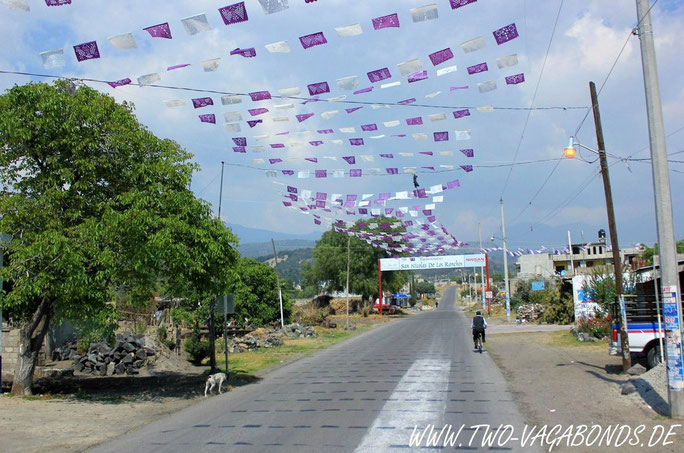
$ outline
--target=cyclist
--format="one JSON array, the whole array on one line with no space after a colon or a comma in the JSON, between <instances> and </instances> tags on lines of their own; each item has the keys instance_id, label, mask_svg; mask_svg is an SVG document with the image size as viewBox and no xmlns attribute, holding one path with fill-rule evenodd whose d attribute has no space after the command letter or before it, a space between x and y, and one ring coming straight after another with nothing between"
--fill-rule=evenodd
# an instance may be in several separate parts
<instances>
[{"instance_id":1,"label":"cyclist","mask_svg":"<svg viewBox=\"0 0 684 453\"><path fill-rule=\"evenodd\" d=\"M476 350L478 346L478 338L481 334L483 344L485 341L485 329L487 328L487 324L485 319L482 315L480 311L476 311L476 316L472 319L471 323L471 327L473 335L474 346Z\"/></svg>"}]
</instances>

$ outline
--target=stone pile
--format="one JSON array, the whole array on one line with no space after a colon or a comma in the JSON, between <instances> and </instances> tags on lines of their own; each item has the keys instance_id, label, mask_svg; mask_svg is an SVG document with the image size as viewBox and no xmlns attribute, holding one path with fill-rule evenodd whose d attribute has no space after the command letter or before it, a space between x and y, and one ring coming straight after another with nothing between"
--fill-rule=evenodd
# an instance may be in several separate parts
<instances>
[{"instance_id":1,"label":"stone pile","mask_svg":"<svg viewBox=\"0 0 684 453\"><path fill-rule=\"evenodd\" d=\"M310 326L303 326L297 323L295 323L284 326L284 332L288 337L297 338L303 338L314 337L317 335L314 328Z\"/></svg>"},{"instance_id":2,"label":"stone pile","mask_svg":"<svg viewBox=\"0 0 684 453\"><path fill-rule=\"evenodd\" d=\"M52 361L61 361L72 360L77 354L77 347L76 343L70 342L52 351Z\"/></svg>"},{"instance_id":3,"label":"stone pile","mask_svg":"<svg viewBox=\"0 0 684 453\"><path fill-rule=\"evenodd\" d=\"M538 320L543 314L544 309L543 305L539 304L523 304L518 307L517 312L517 319L522 321L529 322L533 322Z\"/></svg>"},{"instance_id":4,"label":"stone pile","mask_svg":"<svg viewBox=\"0 0 684 453\"><path fill-rule=\"evenodd\" d=\"M145 347L145 342L142 335L133 335L127 332L123 334L117 334L115 345L110 348L105 342L91 343L87 353L82 355L77 354L73 358L75 371L96 374L101 376L112 375L134 375L139 373L139 369L146 365L148 361L148 357L155 356L155 352L151 349Z\"/></svg>"},{"instance_id":5,"label":"stone pile","mask_svg":"<svg viewBox=\"0 0 684 453\"><path fill-rule=\"evenodd\" d=\"M233 339L232 345L229 349L229 352L243 352L257 350L260 346L260 342L253 336L248 334L244 336Z\"/></svg>"}]
</instances>

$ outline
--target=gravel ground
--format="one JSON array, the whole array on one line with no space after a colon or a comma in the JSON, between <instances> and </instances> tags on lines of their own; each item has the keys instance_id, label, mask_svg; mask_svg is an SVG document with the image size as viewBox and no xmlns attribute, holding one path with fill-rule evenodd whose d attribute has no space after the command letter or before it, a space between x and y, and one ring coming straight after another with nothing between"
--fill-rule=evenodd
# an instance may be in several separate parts
<instances>
[{"instance_id":1,"label":"gravel ground","mask_svg":"<svg viewBox=\"0 0 684 453\"><path fill-rule=\"evenodd\" d=\"M666 369L665 365L661 363L660 365L637 377L632 378L631 381L637 389L637 392L629 395L630 398L636 401L642 401L649 405L654 411L661 415L668 415L669 411L668 404L668 394L666 382Z\"/></svg>"}]
</instances>

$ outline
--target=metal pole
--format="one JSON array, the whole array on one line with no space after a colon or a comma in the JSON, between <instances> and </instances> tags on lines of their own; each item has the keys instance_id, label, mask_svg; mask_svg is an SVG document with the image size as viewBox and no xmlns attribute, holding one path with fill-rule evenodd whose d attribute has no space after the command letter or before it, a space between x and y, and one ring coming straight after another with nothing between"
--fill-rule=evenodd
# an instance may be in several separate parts
<instances>
[{"instance_id":1,"label":"metal pole","mask_svg":"<svg viewBox=\"0 0 684 453\"><path fill-rule=\"evenodd\" d=\"M652 25L649 11L650 7L648 0L636 0L639 22L638 35L640 40L651 151L656 218L659 248L661 283L663 294L663 311L665 316L666 344L667 350L668 392L671 416L677 418L684 418L684 387L681 320L682 316L679 289L678 267L669 177L664 129Z\"/></svg>"},{"instance_id":2,"label":"metal pole","mask_svg":"<svg viewBox=\"0 0 684 453\"><path fill-rule=\"evenodd\" d=\"M660 308L659 292L658 290L656 274L655 255L653 257L653 263L652 267L653 271L653 278L655 298L656 304L658 324L658 330L660 350L661 360L662 364L665 362L664 353L663 336L662 322Z\"/></svg>"},{"instance_id":3,"label":"metal pole","mask_svg":"<svg viewBox=\"0 0 684 453\"><path fill-rule=\"evenodd\" d=\"M346 330L349 330L349 291L350 269L350 238L348 235L347 252L347 264L346 287Z\"/></svg>"},{"instance_id":4,"label":"metal pole","mask_svg":"<svg viewBox=\"0 0 684 453\"><path fill-rule=\"evenodd\" d=\"M507 240L505 226L504 211L504 207L503 200L501 197L500 202L501 219L502 233L503 249L504 267L505 291L505 304L508 321L510 321L510 299L509 280L507 252Z\"/></svg>"},{"instance_id":5,"label":"metal pole","mask_svg":"<svg viewBox=\"0 0 684 453\"><path fill-rule=\"evenodd\" d=\"M486 291L489 292L490 290L489 267L489 265L488 254L485 254L486 272ZM487 306L488 316L492 315L491 314L491 298L487 298Z\"/></svg>"},{"instance_id":6,"label":"metal pole","mask_svg":"<svg viewBox=\"0 0 684 453\"><path fill-rule=\"evenodd\" d=\"M379 309L379 313L381 317L382 315L382 304L383 300L382 293L381 266L381 262L379 258L378 260L378 293Z\"/></svg>"},{"instance_id":7,"label":"metal pole","mask_svg":"<svg viewBox=\"0 0 684 453\"><path fill-rule=\"evenodd\" d=\"M616 288L616 296L619 302L623 293L622 269L613 202L611 185L607 161L597 94L594 82L589 82L596 132L599 158L606 202L607 216L612 249L614 272ZM629 342L626 322L620 321L620 327L623 371L627 371L631 366L631 357L629 347Z\"/></svg>"},{"instance_id":8,"label":"metal pole","mask_svg":"<svg viewBox=\"0 0 684 453\"><path fill-rule=\"evenodd\" d=\"M216 365L215 330L215 318L216 298L212 297L210 305L209 333L209 343L210 367L212 374L217 369Z\"/></svg>"},{"instance_id":9,"label":"metal pole","mask_svg":"<svg viewBox=\"0 0 684 453\"><path fill-rule=\"evenodd\" d=\"M484 310L486 306L485 289L485 278L484 267L480 267L481 275L481 285L482 305L482 309Z\"/></svg>"},{"instance_id":10,"label":"metal pole","mask_svg":"<svg viewBox=\"0 0 684 453\"><path fill-rule=\"evenodd\" d=\"M568 243L570 259L571 267L571 276L574 276L574 264L573 253L571 237L570 231L568 229Z\"/></svg>"},{"instance_id":11,"label":"metal pole","mask_svg":"<svg viewBox=\"0 0 684 453\"><path fill-rule=\"evenodd\" d=\"M284 319L283 308L282 293L277 270L277 266L278 260L275 245L272 237L272 244L274 256L275 261L274 268L276 274L277 284L279 296L280 311L281 317L281 328L284 329Z\"/></svg>"},{"instance_id":12,"label":"metal pole","mask_svg":"<svg viewBox=\"0 0 684 453\"><path fill-rule=\"evenodd\" d=\"M221 177L220 186L219 199L218 214L219 220L221 220L221 216L222 196L223 187L224 171L224 166L225 162L223 160L221 163Z\"/></svg>"},{"instance_id":13,"label":"metal pole","mask_svg":"<svg viewBox=\"0 0 684 453\"><path fill-rule=\"evenodd\" d=\"M223 332L224 342L224 347L225 369L225 373L228 378L229 372L228 352L227 341L227 328L228 320L227 322L228 312L228 296L224 295L224 326Z\"/></svg>"},{"instance_id":14,"label":"metal pole","mask_svg":"<svg viewBox=\"0 0 684 453\"><path fill-rule=\"evenodd\" d=\"M482 278L481 293L482 308L484 311L485 307L485 303L484 284L484 267L481 267L480 269ZM484 251L483 250L482 241L482 234L481 223L478 223L479 243L480 248L480 252Z\"/></svg>"}]
</instances>

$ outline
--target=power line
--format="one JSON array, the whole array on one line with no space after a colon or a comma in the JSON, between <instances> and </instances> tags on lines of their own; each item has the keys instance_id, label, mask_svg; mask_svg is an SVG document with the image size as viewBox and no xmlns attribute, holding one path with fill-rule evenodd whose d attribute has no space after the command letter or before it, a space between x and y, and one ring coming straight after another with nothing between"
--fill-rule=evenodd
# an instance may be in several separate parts
<instances>
[{"instance_id":1,"label":"power line","mask_svg":"<svg viewBox=\"0 0 684 453\"><path fill-rule=\"evenodd\" d=\"M414 107L444 109L476 109L478 106L461 106L439 105L422 104L414 103L408 104L396 102L376 102L341 99L333 101L338 103L369 106L374 105L389 106ZM210 94L240 96L249 96L249 93L231 92L200 88L167 85L151 84L141 84L133 82L125 86L140 86L178 91ZM76 77L67 77L45 74L14 71L0 70L0 74L17 75L42 78L69 80L76 80L87 82L106 84L111 82L99 79ZM494 110L511 111L578 110L586 109L586 106L568 106L524 107L510 107L503 106L499 107L493 107ZM313 100L309 98L298 96L293 96L273 95L272 93L271 98L278 99L292 100L314 102L332 102L329 100Z\"/></svg>"}]
</instances>

